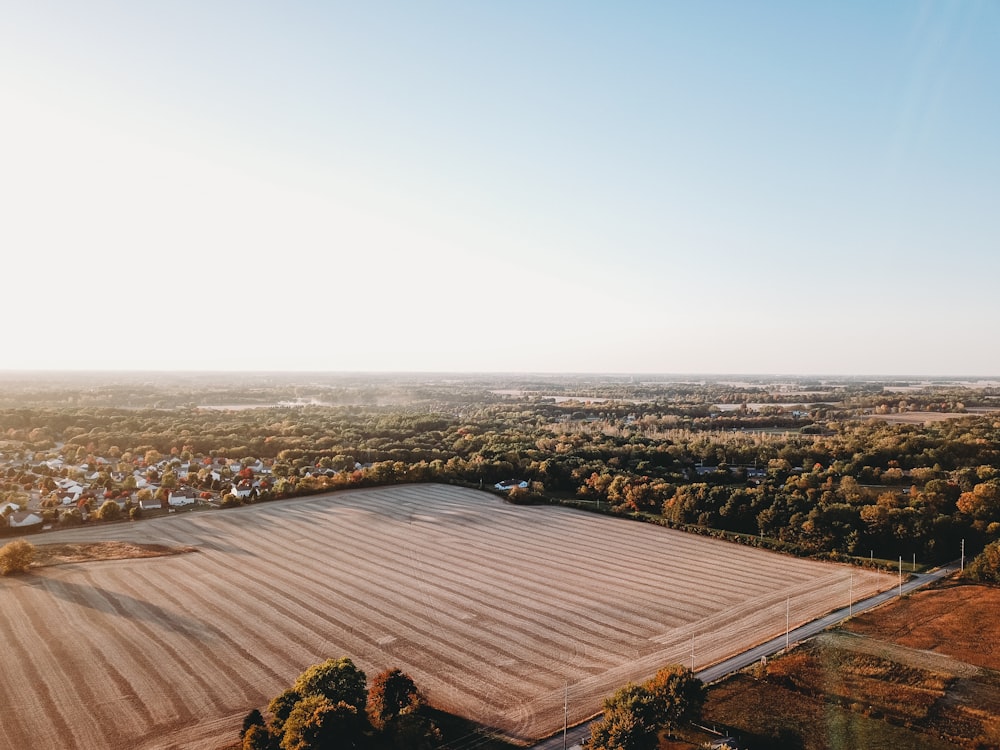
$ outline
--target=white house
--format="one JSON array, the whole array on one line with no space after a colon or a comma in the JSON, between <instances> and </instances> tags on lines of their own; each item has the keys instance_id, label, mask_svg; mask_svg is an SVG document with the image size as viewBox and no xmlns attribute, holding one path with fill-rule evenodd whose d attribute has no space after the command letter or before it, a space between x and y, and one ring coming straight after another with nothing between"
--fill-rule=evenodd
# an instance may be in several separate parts
<instances>
[{"instance_id":1,"label":"white house","mask_svg":"<svg viewBox=\"0 0 1000 750\"><path fill-rule=\"evenodd\" d=\"M249 497L255 488L253 483L246 479L245 479L236 484L231 484L231 494L240 499L244 499Z\"/></svg>"},{"instance_id":2,"label":"white house","mask_svg":"<svg viewBox=\"0 0 1000 750\"><path fill-rule=\"evenodd\" d=\"M195 490L188 488L171 490L168 499L168 505L172 507L181 507L195 504L197 500Z\"/></svg>"},{"instance_id":3,"label":"white house","mask_svg":"<svg viewBox=\"0 0 1000 750\"><path fill-rule=\"evenodd\" d=\"M145 511L158 510L162 509L162 502L154 498L150 499L144 499L139 501L139 506L141 510Z\"/></svg>"},{"instance_id":4,"label":"white house","mask_svg":"<svg viewBox=\"0 0 1000 750\"><path fill-rule=\"evenodd\" d=\"M44 519L39 513L32 511L19 511L11 514L8 518L8 523L11 528L21 528L40 527L43 523Z\"/></svg>"}]
</instances>

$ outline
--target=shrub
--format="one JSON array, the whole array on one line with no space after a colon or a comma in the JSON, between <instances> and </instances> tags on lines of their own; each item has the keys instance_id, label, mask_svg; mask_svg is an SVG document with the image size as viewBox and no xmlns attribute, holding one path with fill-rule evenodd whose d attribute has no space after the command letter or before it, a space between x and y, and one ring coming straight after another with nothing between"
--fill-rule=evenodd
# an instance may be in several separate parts
<instances>
[{"instance_id":1,"label":"shrub","mask_svg":"<svg viewBox=\"0 0 1000 750\"><path fill-rule=\"evenodd\" d=\"M4 545L0 550L0 574L7 575L26 572L34 560L35 550L33 545L23 540L17 540Z\"/></svg>"}]
</instances>

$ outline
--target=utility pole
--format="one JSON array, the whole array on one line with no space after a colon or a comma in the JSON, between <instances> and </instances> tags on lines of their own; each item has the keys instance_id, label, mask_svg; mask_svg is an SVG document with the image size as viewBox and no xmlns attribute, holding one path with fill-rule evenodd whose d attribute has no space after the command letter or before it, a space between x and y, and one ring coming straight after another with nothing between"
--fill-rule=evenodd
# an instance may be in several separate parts
<instances>
[{"instance_id":1,"label":"utility pole","mask_svg":"<svg viewBox=\"0 0 1000 750\"><path fill-rule=\"evenodd\" d=\"M965 542L964 537L961 541L961 571L964 571L964 559L965 555L964 552Z\"/></svg>"},{"instance_id":2,"label":"utility pole","mask_svg":"<svg viewBox=\"0 0 1000 750\"><path fill-rule=\"evenodd\" d=\"M914 573L916 569L915 556L915 551L913 554L913 559L912 570Z\"/></svg>"},{"instance_id":3,"label":"utility pole","mask_svg":"<svg viewBox=\"0 0 1000 750\"><path fill-rule=\"evenodd\" d=\"M902 559L900 555L899 560L899 598L902 594L902 563L901 561Z\"/></svg>"},{"instance_id":4,"label":"utility pole","mask_svg":"<svg viewBox=\"0 0 1000 750\"><path fill-rule=\"evenodd\" d=\"M786 633L785 652L787 653L789 649L789 643L790 609L790 598L786 596Z\"/></svg>"},{"instance_id":5,"label":"utility pole","mask_svg":"<svg viewBox=\"0 0 1000 750\"><path fill-rule=\"evenodd\" d=\"M695 670L695 655L694 636L694 632L691 635L691 672L693 673Z\"/></svg>"},{"instance_id":6,"label":"utility pole","mask_svg":"<svg viewBox=\"0 0 1000 750\"><path fill-rule=\"evenodd\" d=\"M567 750L568 711L568 682L564 680L564 719L563 742L563 750Z\"/></svg>"},{"instance_id":7,"label":"utility pole","mask_svg":"<svg viewBox=\"0 0 1000 750\"><path fill-rule=\"evenodd\" d=\"M849 609L849 616L853 616L853 583L854 575L852 571L850 581Z\"/></svg>"}]
</instances>

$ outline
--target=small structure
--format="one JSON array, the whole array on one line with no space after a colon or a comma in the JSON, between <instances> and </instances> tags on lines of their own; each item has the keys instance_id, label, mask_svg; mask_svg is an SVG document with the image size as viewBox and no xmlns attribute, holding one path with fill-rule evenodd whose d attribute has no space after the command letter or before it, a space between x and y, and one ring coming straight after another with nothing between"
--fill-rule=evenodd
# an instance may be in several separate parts
<instances>
[{"instance_id":1,"label":"small structure","mask_svg":"<svg viewBox=\"0 0 1000 750\"><path fill-rule=\"evenodd\" d=\"M499 482L494 485L495 489L506 492L516 487L523 489L527 489L529 485L527 481L523 480L510 479Z\"/></svg>"}]
</instances>

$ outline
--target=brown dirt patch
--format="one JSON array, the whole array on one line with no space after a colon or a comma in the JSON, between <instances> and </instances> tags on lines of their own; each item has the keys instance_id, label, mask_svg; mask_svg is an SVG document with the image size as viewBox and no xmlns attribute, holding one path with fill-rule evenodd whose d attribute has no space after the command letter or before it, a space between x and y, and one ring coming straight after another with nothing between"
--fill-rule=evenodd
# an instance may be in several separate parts
<instances>
[{"instance_id":1,"label":"brown dirt patch","mask_svg":"<svg viewBox=\"0 0 1000 750\"><path fill-rule=\"evenodd\" d=\"M916 649L927 650L947 655L976 666L1000 671L1000 588L981 585L949 582L942 587L918 592L893 604L855 617L844 625L845 630Z\"/></svg>"},{"instance_id":2,"label":"brown dirt patch","mask_svg":"<svg viewBox=\"0 0 1000 750\"><path fill-rule=\"evenodd\" d=\"M175 555L196 551L195 546L173 547L161 544L144 544L119 541L106 541L102 542L56 543L35 545L35 559L32 567L44 567L64 564L99 561L148 558Z\"/></svg>"}]
</instances>

